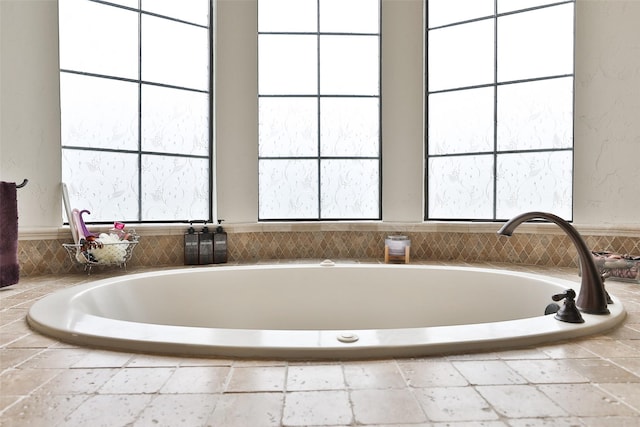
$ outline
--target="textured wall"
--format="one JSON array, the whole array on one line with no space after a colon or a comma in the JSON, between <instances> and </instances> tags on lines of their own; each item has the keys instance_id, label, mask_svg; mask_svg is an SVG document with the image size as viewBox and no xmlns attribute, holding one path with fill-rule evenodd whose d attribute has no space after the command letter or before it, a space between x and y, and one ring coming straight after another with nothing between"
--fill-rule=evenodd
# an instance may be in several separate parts
<instances>
[{"instance_id":1,"label":"textured wall","mask_svg":"<svg viewBox=\"0 0 640 427\"><path fill-rule=\"evenodd\" d=\"M1 0L0 5L1 12L0 33L0 180L20 183L24 178L29 179L29 185L19 191L19 214L22 224L33 226L60 225L62 208L60 193L61 171L58 39L57 2L49 0Z\"/></svg>"},{"instance_id":2,"label":"textured wall","mask_svg":"<svg viewBox=\"0 0 640 427\"><path fill-rule=\"evenodd\" d=\"M575 121L575 149L574 222L589 224L640 223L640 199L637 185L640 180L640 96L640 32L638 28L640 17L640 0L578 0L576 6Z\"/></svg>"}]
</instances>

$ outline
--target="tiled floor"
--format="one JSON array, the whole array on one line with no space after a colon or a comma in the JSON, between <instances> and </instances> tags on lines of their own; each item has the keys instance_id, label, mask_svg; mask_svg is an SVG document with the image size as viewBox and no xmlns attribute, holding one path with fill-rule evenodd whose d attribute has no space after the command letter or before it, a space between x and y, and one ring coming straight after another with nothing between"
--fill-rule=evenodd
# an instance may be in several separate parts
<instances>
[{"instance_id":1,"label":"tiled floor","mask_svg":"<svg viewBox=\"0 0 640 427\"><path fill-rule=\"evenodd\" d=\"M88 280L83 274L26 278L17 285L0 290L0 426L225 426L259 427L266 426L515 426L640 426L640 285L610 281L607 288L624 302L629 315L623 326L609 333L573 341L507 351L422 358L332 362L260 361L174 357L116 352L71 346L31 331L25 322L25 315L34 301L54 291ZM577 280L574 270L553 269L547 273ZM518 267L540 273L538 268Z\"/></svg>"}]
</instances>

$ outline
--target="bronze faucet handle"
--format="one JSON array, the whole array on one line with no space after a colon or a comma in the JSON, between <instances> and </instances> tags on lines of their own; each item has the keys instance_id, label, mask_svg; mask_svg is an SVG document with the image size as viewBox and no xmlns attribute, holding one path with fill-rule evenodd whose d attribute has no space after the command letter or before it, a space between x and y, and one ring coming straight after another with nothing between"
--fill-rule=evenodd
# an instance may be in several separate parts
<instances>
[{"instance_id":1,"label":"bronze faucet handle","mask_svg":"<svg viewBox=\"0 0 640 427\"><path fill-rule=\"evenodd\" d=\"M574 301L576 296L575 290L571 289L567 289L564 293L558 294L552 296L553 301L559 301L566 298L568 303L569 300L570 301Z\"/></svg>"},{"instance_id":2,"label":"bronze faucet handle","mask_svg":"<svg viewBox=\"0 0 640 427\"><path fill-rule=\"evenodd\" d=\"M572 289L567 289L564 293L553 295L552 298L555 301L559 301L565 299L563 307L558 310L554 317L556 319L564 322L573 323L581 323L585 322L577 308L574 300L576 295L575 291Z\"/></svg>"}]
</instances>

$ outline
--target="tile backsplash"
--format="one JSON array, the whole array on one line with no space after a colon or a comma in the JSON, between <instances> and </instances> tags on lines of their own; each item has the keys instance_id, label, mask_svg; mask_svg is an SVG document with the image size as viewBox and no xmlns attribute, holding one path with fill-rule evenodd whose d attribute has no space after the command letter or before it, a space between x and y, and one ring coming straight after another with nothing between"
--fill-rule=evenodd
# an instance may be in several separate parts
<instances>
[{"instance_id":1,"label":"tile backsplash","mask_svg":"<svg viewBox=\"0 0 640 427\"><path fill-rule=\"evenodd\" d=\"M571 241L565 234L516 232L512 237L499 237L493 232L418 231L400 233L396 230L358 231L321 230L283 231L242 231L234 232L228 230L228 257L230 263L254 262L264 260L319 259L384 259L384 238L391 234L406 234L411 240L411 260L422 260L469 262L505 262L556 267L577 267L577 254ZM82 267L72 262L62 244L69 243L70 239L19 240L18 257L22 276L57 274L82 271ZM182 234L164 235L142 235L128 265L145 267L162 266L180 266L184 264ZM624 254L640 254L640 237L626 237L618 235L591 235L582 233L588 247L594 250L608 250Z\"/></svg>"}]
</instances>

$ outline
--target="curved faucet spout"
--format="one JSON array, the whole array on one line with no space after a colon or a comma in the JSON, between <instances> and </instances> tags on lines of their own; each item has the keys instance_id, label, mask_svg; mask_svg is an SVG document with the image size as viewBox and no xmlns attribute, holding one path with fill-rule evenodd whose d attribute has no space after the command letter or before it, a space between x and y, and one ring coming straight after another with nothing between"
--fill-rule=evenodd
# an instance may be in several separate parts
<instances>
[{"instance_id":1,"label":"curved faucet spout","mask_svg":"<svg viewBox=\"0 0 640 427\"><path fill-rule=\"evenodd\" d=\"M534 219L546 219L556 224L570 237L576 248L580 260L582 271L582 276L579 296L576 302L577 307L583 312L593 314L610 314L609 309L607 307L607 300L603 282L592 256L591 252L577 230L569 223L565 220L553 214L542 212L529 212L518 215L507 222L498 232L498 235L511 236L516 228L523 222Z\"/></svg>"}]
</instances>

